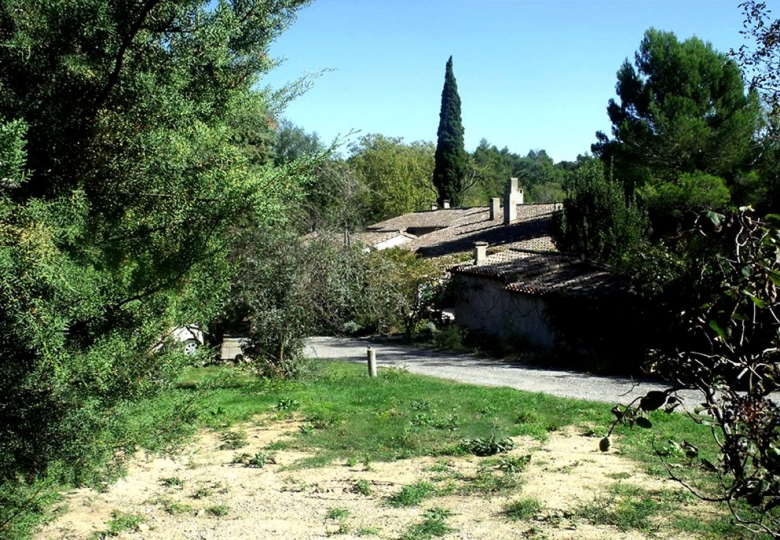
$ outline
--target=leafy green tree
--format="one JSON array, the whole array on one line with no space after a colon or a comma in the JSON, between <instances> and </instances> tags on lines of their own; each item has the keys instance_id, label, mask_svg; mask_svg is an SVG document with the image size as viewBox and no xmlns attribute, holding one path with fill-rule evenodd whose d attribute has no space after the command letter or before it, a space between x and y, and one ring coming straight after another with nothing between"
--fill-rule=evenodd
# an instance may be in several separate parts
<instances>
[{"instance_id":1,"label":"leafy green tree","mask_svg":"<svg viewBox=\"0 0 780 540\"><path fill-rule=\"evenodd\" d=\"M246 139L239 128L248 111L258 120L271 108L268 95L252 89L273 63L268 56L269 43L289 24L305 1L208 0L84 0L79 2L0 0L0 261L0 454L0 536L6 536L19 507L7 503L17 486L46 479L77 483L100 480L106 471L100 466L120 454L131 455L142 431L128 422L129 404L152 395L168 382L184 360L181 354L149 352L162 335L178 324L207 321L218 313L228 286L227 231L238 216L250 214L271 219L298 183L298 170L292 167L273 168L248 154ZM177 436L172 422L169 436Z\"/></svg>"},{"instance_id":2,"label":"leafy green tree","mask_svg":"<svg viewBox=\"0 0 780 540\"><path fill-rule=\"evenodd\" d=\"M444 86L442 92L439 125L437 131L437 142L435 154L435 167L433 173L433 182L438 194L438 204L442 204L444 200L449 200L453 206L460 206L463 194L464 182L467 172L466 152L464 146L464 131L461 115L461 102L458 92L456 80L453 71L451 55L446 65Z\"/></svg>"},{"instance_id":3,"label":"leafy green tree","mask_svg":"<svg viewBox=\"0 0 780 540\"><path fill-rule=\"evenodd\" d=\"M303 157L312 157L324 152L326 148L316 132L310 133L306 132L304 128L297 126L287 119L285 119L280 122L275 141L274 148L275 162L279 165L292 162Z\"/></svg>"},{"instance_id":4,"label":"leafy green tree","mask_svg":"<svg viewBox=\"0 0 780 540\"><path fill-rule=\"evenodd\" d=\"M510 177L517 177L521 186L524 190L524 199L526 203L538 203L561 202L564 197L563 187L569 177L570 167L562 163L556 164L544 150L530 151L525 157L512 152L506 147L499 151L497 147L482 139L472 155L477 178L474 186L469 189L467 196L470 204L484 204L487 199L494 197L501 197L506 189L507 181Z\"/></svg>"},{"instance_id":5,"label":"leafy green tree","mask_svg":"<svg viewBox=\"0 0 780 540\"><path fill-rule=\"evenodd\" d=\"M368 188L365 223L374 223L409 212L427 209L435 201L436 191L431 182L431 176L434 166L434 149L432 143L422 142L404 143L402 139L373 134L365 136L350 148L351 154L347 162Z\"/></svg>"},{"instance_id":6,"label":"leafy green tree","mask_svg":"<svg viewBox=\"0 0 780 540\"><path fill-rule=\"evenodd\" d=\"M605 176L601 163L593 159L575 171L566 188L566 197L563 203L563 211L559 216L553 231L553 236L557 247L562 250L580 253L597 260L608 262L620 258L629 250L637 246L646 236L648 227L645 218L632 202L626 203L621 186L615 181Z\"/></svg>"},{"instance_id":7,"label":"leafy green tree","mask_svg":"<svg viewBox=\"0 0 780 540\"><path fill-rule=\"evenodd\" d=\"M445 284L447 266L455 261L444 260L422 259L410 251L399 248L371 252L366 263L367 296L370 300L371 309L365 312L364 316L374 319L378 331L387 332L402 329L407 340L411 340L416 327L421 322L430 318L433 313L431 309L442 292Z\"/></svg>"},{"instance_id":8,"label":"leafy green tree","mask_svg":"<svg viewBox=\"0 0 780 540\"><path fill-rule=\"evenodd\" d=\"M634 196L635 189L649 201L655 232L673 232L679 220L672 219L669 212L661 211L665 199L656 197L669 185L694 193L698 203L696 211L722 209L725 203L721 186L725 186L732 195L752 155L754 135L759 125L759 107L755 94L746 94L739 67L736 63L695 37L682 42L672 33L650 29L645 34L632 64L627 59L617 73L617 101L610 100L607 110L612 126L612 138L601 132L597 133L598 142L592 146L593 153L601 158L613 176L623 183L629 198ZM742 193L743 201L732 198L731 202L741 204L751 201L751 193ZM698 178L704 181L701 191L690 178ZM683 179L688 179L687 185L682 187Z\"/></svg>"}]
</instances>

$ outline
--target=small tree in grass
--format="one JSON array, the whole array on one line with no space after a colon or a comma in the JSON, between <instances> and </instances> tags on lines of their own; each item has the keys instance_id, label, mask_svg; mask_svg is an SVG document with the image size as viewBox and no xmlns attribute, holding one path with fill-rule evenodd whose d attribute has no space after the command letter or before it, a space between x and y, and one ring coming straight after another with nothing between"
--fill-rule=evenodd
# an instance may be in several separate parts
<instances>
[{"instance_id":1,"label":"small tree in grass","mask_svg":"<svg viewBox=\"0 0 780 540\"><path fill-rule=\"evenodd\" d=\"M387 331L398 325L402 326L406 340L411 340L415 327L432 313L432 308L445 283L445 274L444 263L435 260L418 258L414 253L398 248L389 250L373 252L368 260L368 282L378 329Z\"/></svg>"}]
</instances>

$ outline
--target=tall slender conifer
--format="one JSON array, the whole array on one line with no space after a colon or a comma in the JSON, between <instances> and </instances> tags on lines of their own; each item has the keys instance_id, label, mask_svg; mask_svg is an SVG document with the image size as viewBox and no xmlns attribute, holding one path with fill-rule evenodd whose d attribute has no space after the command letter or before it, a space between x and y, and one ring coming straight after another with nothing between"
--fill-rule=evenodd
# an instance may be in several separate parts
<instances>
[{"instance_id":1,"label":"tall slender conifer","mask_svg":"<svg viewBox=\"0 0 780 540\"><path fill-rule=\"evenodd\" d=\"M435 155L435 166L433 176L433 181L438 193L438 201L441 206L444 200L449 200L452 206L459 206L461 202L464 178L466 174L466 154L464 146L464 130L461 117L461 103L453 70L452 55L446 64L445 79L441 100L440 119L437 134L437 145Z\"/></svg>"}]
</instances>

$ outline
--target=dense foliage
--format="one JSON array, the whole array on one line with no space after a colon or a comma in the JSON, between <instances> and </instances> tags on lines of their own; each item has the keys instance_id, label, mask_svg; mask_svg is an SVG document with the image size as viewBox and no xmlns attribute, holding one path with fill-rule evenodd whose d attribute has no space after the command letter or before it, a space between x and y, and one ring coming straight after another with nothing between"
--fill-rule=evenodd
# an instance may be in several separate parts
<instances>
[{"instance_id":1,"label":"dense foliage","mask_svg":"<svg viewBox=\"0 0 780 540\"><path fill-rule=\"evenodd\" d=\"M430 180L434 169L434 148L431 143L423 142L404 143L402 139L386 137L378 134L371 134L363 137L350 148L351 152L348 163L357 176L367 188L365 207L365 224L369 225L396 216L415 211L429 209L436 200L436 190Z\"/></svg>"},{"instance_id":2,"label":"dense foliage","mask_svg":"<svg viewBox=\"0 0 780 540\"><path fill-rule=\"evenodd\" d=\"M595 260L610 261L635 248L646 238L648 229L647 220L632 201L626 202L622 188L619 183L605 175L601 163L596 160L590 160L573 173L566 187L566 197L563 204L563 212L557 216L557 222L552 234L558 249L583 254Z\"/></svg>"},{"instance_id":3,"label":"dense foliage","mask_svg":"<svg viewBox=\"0 0 780 540\"><path fill-rule=\"evenodd\" d=\"M438 202L441 207L444 200L449 200L452 206L460 206L463 193L463 189L467 171L467 159L464 147L464 131L461 115L461 102L453 69L452 57L450 56L446 65L444 86L442 91L435 157L435 165L433 175L433 182L438 193Z\"/></svg>"},{"instance_id":4,"label":"dense foliage","mask_svg":"<svg viewBox=\"0 0 780 540\"><path fill-rule=\"evenodd\" d=\"M246 147L262 148L268 125L268 96L253 89L261 74L274 65L267 55L269 43L290 23L303 0L262 1L86 0L79 2L2 0L0 8L0 272L0 462L0 535L5 535L17 512L15 488L48 477L59 481L86 482L101 478L101 464L132 449L137 440L127 422L128 405L162 388L183 360L180 354L150 351L172 327L186 322L207 321L217 313L228 283L225 230L241 214L272 216L296 182L291 169L267 167L261 151L253 158Z\"/></svg>"},{"instance_id":5,"label":"dense foliage","mask_svg":"<svg viewBox=\"0 0 780 540\"><path fill-rule=\"evenodd\" d=\"M564 187L572 170L577 168L585 158L581 156L577 162L564 162L554 163L552 158L543 150L530 150L525 157L512 152L506 147L500 150L495 145L491 145L486 139L482 139L472 155L472 165L475 182L468 188L465 198L469 204L484 205L490 198L502 196L507 187L507 180L512 177L519 178L519 184L524 191L524 203L540 203L561 202L564 197Z\"/></svg>"},{"instance_id":6,"label":"dense foliage","mask_svg":"<svg viewBox=\"0 0 780 540\"><path fill-rule=\"evenodd\" d=\"M756 94L746 94L739 65L696 37L680 42L673 33L650 29L645 34L632 65L627 59L616 75L618 101L610 100L607 110L612 126L612 138L601 132L597 133L598 142L592 146L593 153L602 159L615 178L623 184L628 198L638 196L648 209L656 236L675 234L686 218L690 221L698 212L706 210L723 210L731 204L749 204L757 201L757 193L746 172L754 151L753 138L761 121Z\"/></svg>"}]
</instances>

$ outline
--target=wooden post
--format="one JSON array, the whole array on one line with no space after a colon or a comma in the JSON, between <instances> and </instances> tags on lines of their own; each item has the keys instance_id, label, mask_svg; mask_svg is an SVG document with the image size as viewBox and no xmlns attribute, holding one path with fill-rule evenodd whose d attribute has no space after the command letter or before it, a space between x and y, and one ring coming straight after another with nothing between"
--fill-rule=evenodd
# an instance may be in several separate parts
<instances>
[{"instance_id":1,"label":"wooden post","mask_svg":"<svg viewBox=\"0 0 780 540\"><path fill-rule=\"evenodd\" d=\"M374 349L368 346L367 350L368 372L370 377L376 377L377 375L376 358L376 354Z\"/></svg>"}]
</instances>

